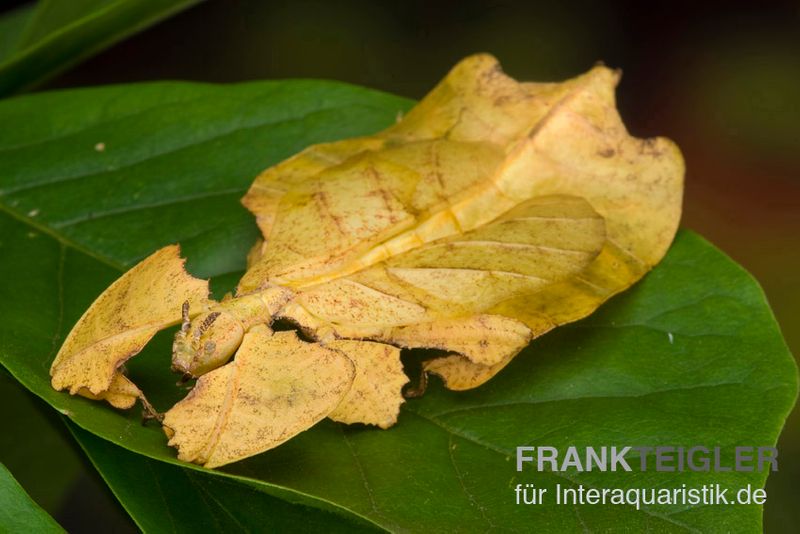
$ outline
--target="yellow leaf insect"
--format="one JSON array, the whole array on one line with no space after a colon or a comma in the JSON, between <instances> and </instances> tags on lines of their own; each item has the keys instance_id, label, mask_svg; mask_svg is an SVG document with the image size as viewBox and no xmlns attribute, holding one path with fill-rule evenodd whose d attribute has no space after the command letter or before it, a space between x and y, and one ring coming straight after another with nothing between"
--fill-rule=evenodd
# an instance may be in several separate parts
<instances>
[{"instance_id":1,"label":"yellow leaf insect","mask_svg":"<svg viewBox=\"0 0 800 534\"><path fill-rule=\"evenodd\" d=\"M52 386L128 409L139 399L151 410L141 391L125 377L123 365L161 329L181 323L173 344L172 369L199 379L187 396L163 415L162 425L180 459L216 468L275 447L324 418L388 428L397 421L407 379L400 360L400 348L433 348L440 355L422 363L424 372L439 375L450 390L477 388L497 373L533 339L558 326L588 316L608 298L635 283L666 254L680 219L684 168L677 146L663 138L639 140L628 134L615 108L614 91L620 74L603 66L561 83L519 83L503 73L494 57L478 54L462 61L398 123L372 136L316 145L260 173L243 199L264 235L248 255L248 267L233 296L218 302L209 299L207 283L187 275L177 246L167 246L136 265L103 293L76 324L51 366ZM295 332L270 329L275 320L289 321L315 342L302 341Z\"/></svg>"}]
</instances>

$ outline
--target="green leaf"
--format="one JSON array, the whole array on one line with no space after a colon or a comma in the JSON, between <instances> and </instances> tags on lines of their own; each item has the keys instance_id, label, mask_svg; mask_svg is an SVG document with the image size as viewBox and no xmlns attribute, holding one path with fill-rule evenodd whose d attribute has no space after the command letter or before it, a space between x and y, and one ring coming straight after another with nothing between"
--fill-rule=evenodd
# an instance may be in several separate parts
<instances>
[{"instance_id":1,"label":"green leaf","mask_svg":"<svg viewBox=\"0 0 800 534\"><path fill-rule=\"evenodd\" d=\"M211 474L164 463L128 451L94 435L69 422L69 428L121 502L143 532L265 532L355 532L377 530L364 523L353 523L353 518L346 518L272 497L253 485L242 484Z\"/></svg>"},{"instance_id":2,"label":"green leaf","mask_svg":"<svg viewBox=\"0 0 800 534\"><path fill-rule=\"evenodd\" d=\"M389 125L410 101L332 82L288 81L237 85L147 84L41 94L0 102L0 122L13 126L0 131L0 286L0 360L18 380L91 434L132 451L119 451L80 431L79 438L100 471L140 524L158 525L174 504L143 504L149 496L128 487L113 453L136 454L179 489L199 476L218 499L231 484L240 488L252 508L275 507L276 499L359 519L389 530L484 530L491 527L531 531L603 530L615 526L663 531L710 530L760 531L761 506L596 506L514 506L514 484L533 483L553 490L555 483L596 487L676 487L718 483L735 490L748 484L763 488L767 472L654 472L516 473L513 457L517 446L665 445L723 447L723 462L730 462L734 445L773 446L797 392L797 371L759 287L746 272L696 235L681 231L666 259L635 288L614 299L586 321L560 328L536 341L500 375L478 390L456 393L434 384L423 398L406 403L398 424L388 431L324 422L272 451L215 472L177 462L158 425L141 425L136 409L127 413L51 390L48 367L65 334L95 297L126 268L165 243L181 242L193 274L212 277L218 294L232 287L244 266L244 254L258 234L252 219L237 202L257 172L313 143L369 133ZM162 333L128 366L131 376L161 410L185 394L169 372L170 332ZM196 513L222 517L213 504L204 509ZM141 476L140 484L157 492L157 483Z\"/></svg>"},{"instance_id":3,"label":"green leaf","mask_svg":"<svg viewBox=\"0 0 800 534\"><path fill-rule=\"evenodd\" d=\"M37 504L27 494L4 465L0 463L0 531L7 532L35 532L39 533L52 532L64 532L62 528Z\"/></svg>"},{"instance_id":4,"label":"green leaf","mask_svg":"<svg viewBox=\"0 0 800 534\"><path fill-rule=\"evenodd\" d=\"M180 11L198 2L197 0L40 0L35 5L29 4L5 14L0 20L0 96L16 92L46 79L122 39Z\"/></svg>"},{"instance_id":5,"label":"green leaf","mask_svg":"<svg viewBox=\"0 0 800 534\"><path fill-rule=\"evenodd\" d=\"M35 9L35 5L31 3L23 5L5 13L0 18L0 62L5 61L17 48L21 38L23 31L30 21Z\"/></svg>"}]
</instances>

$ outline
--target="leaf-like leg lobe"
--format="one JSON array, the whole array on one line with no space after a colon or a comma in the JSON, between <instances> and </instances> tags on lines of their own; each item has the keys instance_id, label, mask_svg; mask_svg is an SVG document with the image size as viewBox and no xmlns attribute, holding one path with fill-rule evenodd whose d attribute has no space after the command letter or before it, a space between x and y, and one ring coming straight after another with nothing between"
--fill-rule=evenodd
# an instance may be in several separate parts
<instances>
[{"instance_id":1,"label":"leaf-like leg lobe","mask_svg":"<svg viewBox=\"0 0 800 534\"><path fill-rule=\"evenodd\" d=\"M329 417L336 421L350 424L359 423L375 425L385 429L395 424L400 410L400 406L404 401L402 393L403 386L409 381L404 371L400 358L400 349L387 344L356 340L335 340L324 344L328 347L341 351L353 361L356 373L353 385L346 396Z\"/></svg>"},{"instance_id":2,"label":"leaf-like leg lobe","mask_svg":"<svg viewBox=\"0 0 800 534\"><path fill-rule=\"evenodd\" d=\"M169 444L178 448L178 459L198 463L210 468L227 464L273 448L328 416L346 396L355 379L355 369L351 360L340 351L301 341L293 331L273 332L263 324L248 331L233 361L200 377L192 391L166 413L163 422L165 432L169 437Z\"/></svg>"},{"instance_id":3,"label":"leaf-like leg lobe","mask_svg":"<svg viewBox=\"0 0 800 534\"><path fill-rule=\"evenodd\" d=\"M121 409L129 409L135 404L137 400L141 399L146 402L140 389L124 375L120 372L116 372L109 387L104 391L97 395L92 394L87 388L81 388L78 392L79 395L94 400L104 400L116 408Z\"/></svg>"},{"instance_id":4,"label":"leaf-like leg lobe","mask_svg":"<svg viewBox=\"0 0 800 534\"><path fill-rule=\"evenodd\" d=\"M178 246L168 246L159 250L128 271L98 297L73 328L62 346L51 367L52 386L58 390L69 388L70 393L103 398L118 407L131 407L135 386L122 376L119 369L128 359L140 352L146 343L160 330L180 322L182 318L182 303L189 302L190 314L195 314L208 305L208 282L191 277L185 270Z\"/></svg>"}]
</instances>

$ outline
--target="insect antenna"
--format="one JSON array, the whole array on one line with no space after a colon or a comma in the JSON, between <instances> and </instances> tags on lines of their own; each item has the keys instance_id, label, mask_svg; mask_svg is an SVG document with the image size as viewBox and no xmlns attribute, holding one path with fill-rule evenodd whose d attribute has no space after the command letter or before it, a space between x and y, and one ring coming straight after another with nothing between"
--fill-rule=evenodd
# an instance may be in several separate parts
<instances>
[{"instance_id":1,"label":"insect antenna","mask_svg":"<svg viewBox=\"0 0 800 534\"><path fill-rule=\"evenodd\" d=\"M216 320L219 316L221 312L212 312L206 317L195 332L194 334L195 338L199 339L203 334Z\"/></svg>"},{"instance_id":2,"label":"insect antenna","mask_svg":"<svg viewBox=\"0 0 800 534\"><path fill-rule=\"evenodd\" d=\"M182 304L182 319L181 332L186 332L189 330L190 326L189 309L190 305L188 300Z\"/></svg>"}]
</instances>

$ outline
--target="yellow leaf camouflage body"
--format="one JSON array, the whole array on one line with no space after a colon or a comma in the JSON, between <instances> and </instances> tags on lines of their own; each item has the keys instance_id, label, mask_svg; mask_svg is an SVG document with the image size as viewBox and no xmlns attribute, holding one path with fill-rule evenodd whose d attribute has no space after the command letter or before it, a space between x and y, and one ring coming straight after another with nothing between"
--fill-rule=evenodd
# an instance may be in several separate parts
<instances>
[{"instance_id":1,"label":"yellow leaf camouflage body","mask_svg":"<svg viewBox=\"0 0 800 534\"><path fill-rule=\"evenodd\" d=\"M181 302L190 301L174 347L173 368L201 378L190 395L165 414L164 426L181 459L216 467L271 448L327 416L337 421L389 427L396 422L406 381L397 347L438 349L446 354L423 363L424 370L441 376L449 389L475 388L496 374L533 339L559 325L586 317L608 298L632 285L665 255L677 228L681 210L683 163L678 149L666 139L639 140L629 136L616 110L613 94L619 74L602 66L562 83L518 83L504 74L493 57L478 54L459 63L437 87L395 125L373 136L313 146L260 174L242 201L253 213L264 238L248 254L248 268L233 297L216 304L193 293L191 298L147 290L128 298L171 303L170 324L179 321ZM115 347L80 325L94 313L96 324L117 320L111 307L99 309L103 294L76 327L102 365L102 381L91 365L84 365L64 379L58 357L54 365L53 387L89 392L120 407L132 396L126 383L110 384L122 361L140 349L152 324L135 325L140 335ZM268 326L278 318L295 324L316 343L307 343L286 332L273 333ZM201 283L183 273L182 284Z\"/></svg>"}]
</instances>

